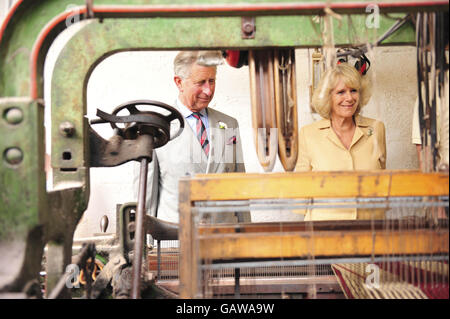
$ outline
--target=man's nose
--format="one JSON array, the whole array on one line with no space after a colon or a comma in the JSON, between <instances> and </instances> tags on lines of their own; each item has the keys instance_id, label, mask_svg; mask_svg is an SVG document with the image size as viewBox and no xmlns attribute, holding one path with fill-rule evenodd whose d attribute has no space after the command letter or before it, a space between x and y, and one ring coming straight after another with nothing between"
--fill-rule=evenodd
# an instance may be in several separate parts
<instances>
[{"instance_id":1,"label":"man's nose","mask_svg":"<svg viewBox=\"0 0 450 319\"><path fill-rule=\"evenodd\" d=\"M202 87L202 93L203 93L209 96L210 95L212 94L212 85L210 83L206 82Z\"/></svg>"}]
</instances>

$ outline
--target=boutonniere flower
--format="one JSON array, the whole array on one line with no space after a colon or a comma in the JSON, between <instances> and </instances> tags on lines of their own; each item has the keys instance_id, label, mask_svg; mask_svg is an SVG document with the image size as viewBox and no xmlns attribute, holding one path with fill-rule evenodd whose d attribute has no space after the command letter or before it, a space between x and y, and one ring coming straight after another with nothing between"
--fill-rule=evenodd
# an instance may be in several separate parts
<instances>
[{"instance_id":1,"label":"boutonniere flower","mask_svg":"<svg viewBox=\"0 0 450 319\"><path fill-rule=\"evenodd\" d=\"M223 122L219 122L218 125L219 123L219 128L222 129L227 129L227 124Z\"/></svg>"},{"instance_id":2,"label":"boutonniere flower","mask_svg":"<svg viewBox=\"0 0 450 319\"><path fill-rule=\"evenodd\" d=\"M229 139L228 140L226 144L228 145L235 144L236 144L236 136L233 136Z\"/></svg>"},{"instance_id":3,"label":"boutonniere flower","mask_svg":"<svg viewBox=\"0 0 450 319\"><path fill-rule=\"evenodd\" d=\"M371 135L373 135L373 128L371 127L369 127L367 134L370 138Z\"/></svg>"}]
</instances>

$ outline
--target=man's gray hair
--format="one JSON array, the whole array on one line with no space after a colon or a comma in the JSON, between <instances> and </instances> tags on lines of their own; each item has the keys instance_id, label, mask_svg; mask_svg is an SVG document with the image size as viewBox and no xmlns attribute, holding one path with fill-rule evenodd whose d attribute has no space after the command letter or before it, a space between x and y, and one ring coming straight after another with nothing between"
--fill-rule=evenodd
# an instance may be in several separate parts
<instances>
[{"instance_id":1,"label":"man's gray hair","mask_svg":"<svg viewBox=\"0 0 450 319\"><path fill-rule=\"evenodd\" d=\"M178 53L174 60L174 74L184 79L188 78L190 75L192 65L196 64L204 66L211 66L215 67L223 63L223 57L221 51L210 51L182 51Z\"/></svg>"}]
</instances>

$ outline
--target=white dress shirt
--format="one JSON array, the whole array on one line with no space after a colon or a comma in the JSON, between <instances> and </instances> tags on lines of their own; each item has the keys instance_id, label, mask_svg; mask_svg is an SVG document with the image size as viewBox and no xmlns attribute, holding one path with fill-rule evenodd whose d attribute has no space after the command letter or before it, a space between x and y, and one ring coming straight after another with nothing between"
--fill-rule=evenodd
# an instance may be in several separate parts
<instances>
[{"instance_id":1,"label":"white dress shirt","mask_svg":"<svg viewBox=\"0 0 450 319\"><path fill-rule=\"evenodd\" d=\"M197 119L193 116L193 112L181 102L179 98L178 97L176 103L178 109L182 115L186 120L186 121L190 126L195 134L196 134ZM202 116L200 117L206 129L207 133L208 140L210 141L210 129L207 111L207 109L205 108L199 112Z\"/></svg>"}]
</instances>

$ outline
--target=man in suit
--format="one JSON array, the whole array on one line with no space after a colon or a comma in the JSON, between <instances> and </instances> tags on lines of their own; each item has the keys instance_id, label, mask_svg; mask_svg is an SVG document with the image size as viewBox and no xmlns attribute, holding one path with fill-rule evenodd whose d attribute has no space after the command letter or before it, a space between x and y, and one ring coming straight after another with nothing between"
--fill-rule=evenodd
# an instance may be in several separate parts
<instances>
[{"instance_id":1,"label":"man in suit","mask_svg":"<svg viewBox=\"0 0 450 319\"><path fill-rule=\"evenodd\" d=\"M174 81L179 91L175 107L183 115L185 126L182 134L165 145L153 151L153 158L148 169L146 209L149 214L163 220L177 223L179 219L178 200L178 185L180 177L191 176L197 174L235 172L245 172L245 167L243 162L242 149L237 120L208 106L213 98L216 86L216 66L222 62L222 56L220 51L182 51L174 58ZM225 222L250 221L250 213L246 212L236 215L227 213L211 214L211 221L218 223Z\"/></svg>"}]
</instances>

